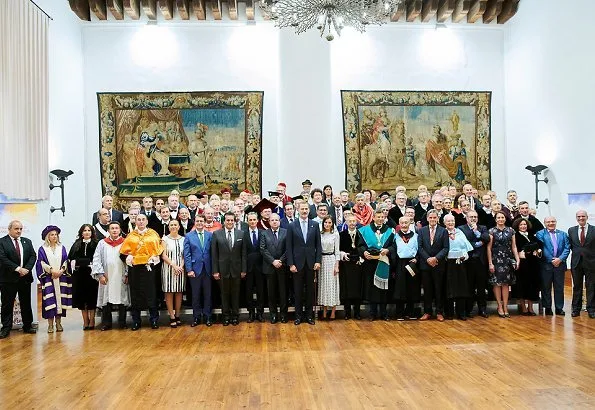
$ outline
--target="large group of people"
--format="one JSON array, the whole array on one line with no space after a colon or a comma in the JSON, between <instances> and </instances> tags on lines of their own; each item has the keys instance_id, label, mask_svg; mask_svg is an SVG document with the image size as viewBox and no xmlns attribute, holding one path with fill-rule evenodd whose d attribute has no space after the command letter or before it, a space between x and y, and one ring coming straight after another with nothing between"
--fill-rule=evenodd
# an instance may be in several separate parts
<instances>
[{"instance_id":1,"label":"large group of people","mask_svg":"<svg viewBox=\"0 0 595 410\"><path fill-rule=\"evenodd\" d=\"M509 318L509 301L516 298L522 315L535 316L534 303L540 302L545 315L564 315L564 278L569 256L573 282L572 317L579 316L583 307L582 294L586 286L588 316L595 319L595 232L588 223L587 211L576 211L577 224L565 232L557 228L556 217L547 216L543 226L525 201L518 201L516 191L508 191L504 202L491 190L482 195L468 183L459 191L451 185L432 192L420 185L415 196L408 196L405 187L396 186L394 194L366 189L352 197L345 189L335 194L331 185L312 189L311 180L304 180L301 193L293 199L286 194L286 185L281 183L264 198L245 190L232 200L230 188L209 196L206 192L188 196L184 206L175 190L166 200L148 197L130 204L127 214L114 209L111 196L102 197L102 207L91 216L92 224L83 224L69 250L60 240L60 227L49 224L41 233L43 244L36 253L29 239L21 237L22 223L16 219L8 225L8 235L0 239L1 339L9 336L13 321L13 306L17 293L20 300L24 333L34 333L30 289L34 274L41 285L41 312L49 333L63 331L62 319L70 308L80 309L84 330L95 329L96 309L101 308L101 330L112 330L112 311L118 311L118 327L127 328L126 313L130 311L132 331L141 328L141 311L148 310L150 327L159 328L159 309L164 302L171 327L180 326L183 303L192 307L191 327L216 323L212 308L220 306L222 326L240 324L240 305L248 308L248 322L265 321L265 305L270 323L288 323L288 306L295 306L294 324L316 324L315 306L319 306L319 320L336 320L338 305L344 305L344 319L362 320L361 304L368 304L368 320L467 320L473 316L488 317L487 301L493 293L499 318Z\"/></svg>"}]
</instances>

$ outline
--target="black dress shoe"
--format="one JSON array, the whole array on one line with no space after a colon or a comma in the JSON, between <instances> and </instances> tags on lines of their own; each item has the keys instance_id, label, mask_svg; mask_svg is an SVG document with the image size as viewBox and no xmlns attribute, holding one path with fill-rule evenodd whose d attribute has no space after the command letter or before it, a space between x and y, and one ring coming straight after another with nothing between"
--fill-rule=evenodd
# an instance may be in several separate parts
<instances>
[{"instance_id":1,"label":"black dress shoe","mask_svg":"<svg viewBox=\"0 0 595 410\"><path fill-rule=\"evenodd\" d=\"M349 320L351 319L351 315L350 313L346 313L344 317L345 320Z\"/></svg>"},{"instance_id":2,"label":"black dress shoe","mask_svg":"<svg viewBox=\"0 0 595 410\"><path fill-rule=\"evenodd\" d=\"M37 332L37 330L33 328L27 328L25 329L24 327L23 332L23 333L30 334L36 334Z\"/></svg>"},{"instance_id":3,"label":"black dress shoe","mask_svg":"<svg viewBox=\"0 0 595 410\"><path fill-rule=\"evenodd\" d=\"M264 322L263 313L257 313L256 316L255 320L261 323Z\"/></svg>"},{"instance_id":4,"label":"black dress shoe","mask_svg":"<svg viewBox=\"0 0 595 410\"><path fill-rule=\"evenodd\" d=\"M556 309L555 313L557 314L555 315L564 316L565 316L565 312L564 311L560 309Z\"/></svg>"},{"instance_id":5,"label":"black dress shoe","mask_svg":"<svg viewBox=\"0 0 595 410\"><path fill-rule=\"evenodd\" d=\"M195 327L199 325L200 324L200 320L199 319L195 319L191 324L191 327Z\"/></svg>"},{"instance_id":6,"label":"black dress shoe","mask_svg":"<svg viewBox=\"0 0 595 410\"><path fill-rule=\"evenodd\" d=\"M354 319L359 321L360 319L361 321L361 316L359 314L355 314L357 315L354 315Z\"/></svg>"},{"instance_id":7,"label":"black dress shoe","mask_svg":"<svg viewBox=\"0 0 595 410\"><path fill-rule=\"evenodd\" d=\"M589 318L594 319L595 319L595 313L589 313L588 316L589 314Z\"/></svg>"},{"instance_id":8,"label":"black dress shoe","mask_svg":"<svg viewBox=\"0 0 595 410\"><path fill-rule=\"evenodd\" d=\"M376 315L370 315L368 318L369 321L373 321L377 320L377 319Z\"/></svg>"},{"instance_id":9,"label":"black dress shoe","mask_svg":"<svg viewBox=\"0 0 595 410\"><path fill-rule=\"evenodd\" d=\"M467 320L466 316L462 315L458 315L457 318L459 320L463 321L467 321Z\"/></svg>"},{"instance_id":10,"label":"black dress shoe","mask_svg":"<svg viewBox=\"0 0 595 410\"><path fill-rule=\"evenodd\" d=\"M8 337L10 333L10 330L6 330L2 329L0 332L0 339L3 339Z\"/></svg>"},{"instance_id":11,"label":"black dress shoe","mask_svg":"<svg viewBox=\"0 0 595 410\"><path fill-rule=\"evenodd\" d=\"M254 322L255 316L253 312L249 312L249 314L248 318L247 323L252 323Z\"/></svg>"},{"instance_id":12,"label":"black dress shoe","mask_svg":"<svg viewBox=\"0 0 595 410\"><path fill-rule=\"evenodd\" d=\"M388 314L384 314L382 317L383 320L386 321L390 321L390 319Z\"/></svg>"},{"instance_id":13,"label":"black dress shoe","mask_svg":"<svg viewBox=\"0 0 595 410\"><path fill-rule=\"evenodd\" d=\"M102 324L100 330L103 331L107 331L112 329L112 326L105 324L103 326Z\"/></svg>"},{"instance_id":14,"label":"black dress shoe","mask_svg":"<svg viewBox=\"0 0 595 410\"><path fill-rule=\"evenodd\" d=\"M232 325L235 326L239 325L239 320L237 319L232 319L231 322Z\"/></svg>"},{"instance_id":15,"label":"black dress shoe","mask_svg":"<svg viewBox=\"0 0 595 410\"><path fill-rule=\"evenodd\" d=\"M270 319L270 323L272 324L276 324L277 322L277 317L276 315L272 315Z\"/></svg>"},{"instance_id":16,"label":"black dress shoe","mask_svg":"<svg viewBox=\"0 0 595 410\"><path fill-rule=\"evenodd\" d=\"M228 326L230 325L230 321L229 319L225 319L223 322L223 326Z\"/></svg>"},{"instance_id":17,"label":"black dress shoe","mask_svg":"<svg viewBox=\"0 0 595 410\"><path fill-rule=\"evenodd\" d=\"M576 317L580 316L580 312L574 311L571 313L571 317Z\"/></svg>"},{"instance_id":18,"label":"black dress shoe","mask_svg":"<svg viewBox=\"0 0 595 410\"><path fill-rule=\"evenodd\" d=\"M152 322L151 324L151 328L154 329L158 329L159 327L158 323L156 322Z\"/></svg>"},{"instance_id":19,"label":"black dress shoe","mask_svg":"<svg viewBox=\"0 0 595 410\"><path fill-rule=\"evenodd\" d=\"M480 316L484 318L488 318L488 314L487 313L485 310L480 310L479 312L479 316Z\"/></svg>"},{"instance_id":20,"label":"black dress shoe","mask_svg":"<svg viewBox=\"0 0 595 410\"><path fill-rule=\"evenodd\" d=\"M133 331L136 331L140 329L141 328L141 324L139 323L133 323L131 327L132 332Z\"/></svg>"},{"instance_id":21,"label":"black dress shoe","mask_svg":"<svg viewBox=\"0 0 595 410\"><path fill-rule=\"evenodd\" d=\"M205 325L208 327L211 327L213 323L212 320L212 319L209 315L206 319Z\"/></svg>"},{"instance_id":22,"label":"black dress shoe","mask_svg":"<svg viewBox=\"0 0 595 410\"><path fill-rule=\"evenodd\" d=\"M282 322L280 323L286 323L288 322L286 317L285 315L281 315L280 321Z\"/></svg>"},{"instance_id":23,"label":"black dress shoe","mask_svg":"<svg viewBox=\"0 0 595 410\"><path fill-rule=\"evenodd\" d=\"M123 324L119 324L119 328L122 329L128 329L128 327L126 323L121 323Z\"/></svg>"},{"instance_id":24,"label":"black dress shoe","mask_svg":"<svg viewBox=\"0 0 595 410\"><path fill-rule=\"evenodd\" d=\"M301 320L300 318L296 318L294 321L294 325L296 325L296 326L301 324Z\"/></svg>"},{"instance_id":25,"label":"black dress shoe","mask_svg":"<svg viewBox=\"0 0 595 410\"><path fill-rule=\"evenodd\" d=\"M551 308L546 308L545 311L545 315L548 316L553 316L553 312Z\"/></svg>"},{"instance_id":26,"label":"black dress shoe","mask_svg":"<svg viewBox=\"0 0 595 410\"><path fill-rule=\"evenodd\" d=\"M315 321L314 318L308 318L307 322L309 323L307 324L314 325L315 325Z\"/></svg>"}]
</instances>

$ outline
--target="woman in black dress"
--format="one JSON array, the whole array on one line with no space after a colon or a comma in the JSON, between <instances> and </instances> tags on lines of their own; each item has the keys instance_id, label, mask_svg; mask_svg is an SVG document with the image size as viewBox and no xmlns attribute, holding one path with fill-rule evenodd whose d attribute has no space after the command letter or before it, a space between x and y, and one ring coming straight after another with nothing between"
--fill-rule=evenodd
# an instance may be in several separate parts
<instances>
[{"instance_id":1,"label":"woman in black dress","mask_svg":"<svg viewBox=\"0 0 595 410\"><path fill-rule=\"evenodd\" d=\"M346 217L347 228L340 233L340 247L341 257L339 278L340 284L340 298L345 310L345 320L351 319L353 305L353 317L357 320L361 320L360 309L362 294L362 267L357 246L359 235L357 228L357 218L353 215L349 213Z\"/></svg>"},{"instance_id":2,"label":"woman in black dress","mask_svg":"<svg viewBox=\"0 0 595 410\"><path fill-rule=\"evenodd\" d=\"M83 224L79 229L76 241L73 244L68 255L72 272L73 298L72 307L81 310L83 321L83 330L92 330L95 326L95 312L97 304L98 288L98 282L91 275L91 265L94 253L98 243L95 235L95 231L90 224Z\"/></svg>"},{"instance_id":3,"label":"woman in black dress","mask_svg":"<svg viewBox=\"0 0 595 410\"><path fill-rule=\"evenodd\" d=\"M515 236L516 245L520 260L517 276L516 292L518 295L522 310L522 315L529 316L537 316L533 309L533 303L539 301L540 278L540 270L541 244L531 232L531 223L523 218L517 218L513 224L513 229L516 231Z\"/></svg>"}]
</instances>

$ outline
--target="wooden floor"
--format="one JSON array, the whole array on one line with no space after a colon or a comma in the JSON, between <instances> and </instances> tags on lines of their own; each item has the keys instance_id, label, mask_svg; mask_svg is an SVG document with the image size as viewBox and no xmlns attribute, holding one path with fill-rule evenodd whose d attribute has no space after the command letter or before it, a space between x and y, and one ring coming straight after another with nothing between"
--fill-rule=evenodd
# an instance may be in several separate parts
<instances>
[{"instance_id":1,"label":"wooden floor","mask_svg":"<svg viewBox=\"0 0 595 410\"><path fill-rule=\"evenodd\" d=\"M65 319L65 332L47 335L45 322L36 336L13 331L8 339L0 340L0 401L3 409L45 408L66 409L241 408L298 409L445 408L576 409L595 409L595 321L583 312L580 318L571 319L568 306L566 317L544 317L478 318L465 322L386 322L350 321L318 322L314 325L242 323L236 327L212 326L150 329L146 327L137 332L122 330L82 332L77 311Z\"/></svg>"}]
</instances>

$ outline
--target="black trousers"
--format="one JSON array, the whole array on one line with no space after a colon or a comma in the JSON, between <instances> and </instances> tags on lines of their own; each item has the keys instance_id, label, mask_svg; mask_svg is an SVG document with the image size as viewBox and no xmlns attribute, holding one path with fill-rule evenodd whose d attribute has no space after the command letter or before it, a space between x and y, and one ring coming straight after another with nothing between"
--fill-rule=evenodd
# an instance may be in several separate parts
<instances>
[{"instance_id":1,"label":"black trousers","mask_svg":"<svg viewBox=\"0 0 595 410\"><path fill-rule=\"evenodd\" d=\"M582 305L583 281L585 282L586 294L587 310L590 314L595 313L595 272L586 269L585 270L581 261L572 271L573 290L572 299L572 312L580 312Z\"/></svg>"},{"instance_id":2,"label":"black trousers","mask_svg":"<svg viewBox=\"0 0 595 410\"><path fill-rule=\"evenodd\" d=\"M343 302L345 313L345 315L351 316L352 306L353 308L353 314L354 316L358 316L360 315L361 305L361 299L344 299Z\"/></svg>"},{"instance_id":3,"label":"black trousers","mask_svg":"<svg viewBox=\"0 0 595 410\"><path fill-rule=\"evenodd\" d=\"M369 306L369 311L371 316L376 318L380 317L383 318L387 313L387 304L385 303L370 303Z\"/></svg>"},{"instance_id":4,"label":"black trousers","mask_svg":"<svg viewBox=\"0 0 595 410\"><path fill-rule=\"evenodd\" d=\"M432 304L435 298L436 314L444 314L444 301L443 296L445 291L444 286L444 280L445 270L443 266L439 266L429 270L421 270L424 293L424 312L431 315L433 312L433 308Z\"/></svg>"},{"instance_id":5,"label":"black trousers","mask_svg":"<svg viewBox=\"0 0 595 410\"><path fill-rule=\"evenodd\" d=\"M2 325L2 329L12 329L13 319L13 312L15 299L18 294L23 324L23 329L30 329L33 321L33 316L31 306L31 283L26 282L25 280L20 279L15 283L0 283L1 303L1 310L0 314Z\"/></svg>"},{"instance_id":6,"label":"black trousers","mask_svg":"<svg viewBox=\"0 0 595 410\"><path fill-rule=\"evenodd\" d=\"M221 290L222 312L224 320L239 319L239 307L240 291L241 281L240 277L235 278L231 277L225 278L221 277L219 281Z\"/></svg>"},{"instance_id":7,"label":"black trousers","mask_svg":"<svg viewBox=\"0 0 595 410\"><path fill-rule=\"evenodd\" d=\"M245 279L245 288L246 306L248 311L253 313L255 309L259 313L264 313L264 280L265 282L264 276L262 272L255 270L251 272L247 272ZM254 288L256 288L256 302L254 301L253 294Z\"/></svg>"},{"instance_id":8,"label":"black trousers","mask_svg":"<svg viewBox=\"0 0 595 410\"><path fill-rule=\"evenodd\" d=\"M477 302L479 312L480 311L485 311L487 306L486 299L486 294L485 290L487 285L487 267L483 264L479 258L475 258L471 257L466 261L467 273L467 282L468 282L470 298L466 300L466 313L468 314L472 312L475 302Z\"/></svg>"},{"instance_id":9,"label":"black trousers","mask_svg":"<svg viewBox=\"0 0 595 410\"><path fill-rule=\"evenodd\" d=\"M450 317L454 316L455 312L458 317L466 316L466 312L467 298L449 298L446 305L445 310L445 314ZM456 303L456 308L455 306Z\"/></svg>"},{"instance_id":10,"label":"black trousers","mask_svg":"<svg viewBox=\"0 0 595 410\"><path fill-rule=\"evenodd\" d=\"M102 314L101 316L102 324L107 325L111 327L113 322L112 319L112 310L113 306L117 306L118 312L118 323L121 328L126 324L126 306L121 304L115 305L109 303L102 307Z\"/></svg>"},{"instance_id":11,"label":"black trousers","mask_svg":"<svg viewBox=\"0 0 595 410\"><path fill-rule=\"evenodd\" d=\"M288 310L286 282L287 282L287 270L283 267L280 269L275 269L274 273L265 275L267 280L269 310L271 315L277 314L277 308L279 307L281 315L286 315Z\"/></svg>"},{"instance_id":12,"label":"black trousers","mask_svg":"<svg viewBox=\"0 0 595 410\"><path fill-rule=\"evenodd\" d=\"M293 273L293 280L295 296L295 310L296 318L302 318L302 310L305 306L305 317L308 318L313 317L314 284L314 271L306 266L304 266L300 271ZM305 293L304 298L302 295L305 287Z\"/></svg>"}]
</instances>

